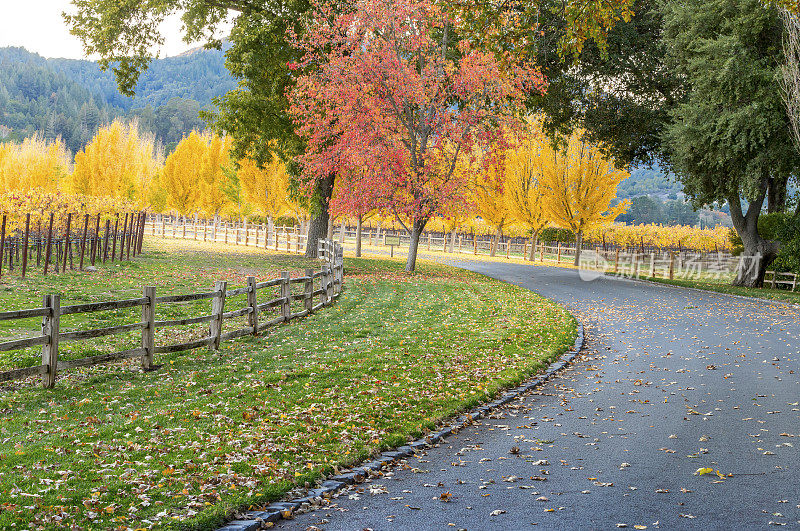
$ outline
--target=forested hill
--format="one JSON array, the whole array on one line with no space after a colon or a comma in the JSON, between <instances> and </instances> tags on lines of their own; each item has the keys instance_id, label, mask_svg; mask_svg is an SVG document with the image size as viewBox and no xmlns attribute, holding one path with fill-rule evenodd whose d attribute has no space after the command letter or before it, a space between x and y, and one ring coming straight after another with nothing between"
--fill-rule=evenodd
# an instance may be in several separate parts
<instances>
[{"instance_id":1,"label":"forested hill","mask_svg":"<svg viewBox=\"0 0 800 531\"><path fill-rule=\"evenodd\" d=\"M60 59L46 59L47 64L56 71L63 72L67 77L90 90L93 94L100 95L106 103L128 110L149 106L156 107L164 105L174 98L194 100L202 106L210 105L213 98L235 87L236 83L230 75L224 65L224 51L196 48L178 56L154 60L142 75L136 88L136 96L132 98L126 97L118 92L116 82L111 71L102 72L96 62L82 60Z\"/></svg>"},{"instance_id":2,"label":"forested hill","mask_svg":"<svg viewBox=\"0 0 800 531\"><path fill-rule=\"evenodd\" d=\"M142 77L133 98L123 96L117 90L113 74L101 71L95 62L64 59L47 59L21 48L0 48L0 140L20 140L37 132L48 138L61 137L70 151L77 152L93 137L99 126L117 117L138 117L143 128L152 132L169 148L187 132L205 126L198 116L200 109L211 104L211 99L226 92L236 85L224 66L223 51L197 49L178 56L156 60Z\"/></svg>"}]
</instances>

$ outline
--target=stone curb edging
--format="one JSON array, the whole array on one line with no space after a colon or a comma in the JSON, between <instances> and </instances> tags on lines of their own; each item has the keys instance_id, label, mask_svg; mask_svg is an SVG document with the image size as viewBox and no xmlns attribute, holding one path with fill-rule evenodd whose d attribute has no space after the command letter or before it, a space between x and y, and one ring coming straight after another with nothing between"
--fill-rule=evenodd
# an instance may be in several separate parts
<instances>
[{"instance_id":1,"label":"stone curb edging","mask_svg":"<svg viewBox=\"0 0 800 531\"><path fill-rule=\"evenodd\" d=\"M291 517L293 513L303 505L312 503L316 498L329 497L336 492L350 485L364 481L370 474L396 462L412 456L418 451L432 446L450 435L455 434L474 420L482 418L495 409L505 405L523 394L532 390L544 383L573 360L583 348L585 341L584 324L573 315L577 323L577 336L573 347L562 355L543 372L517 387L506 391L498 398L457 417L449 426L401 447L381 453L377 458L354 468L349 472L330 477L319 487L308 491L304 497L272 503L263 510L246 512L246 519L230 521L216 531L255 531L262 528L262 523L274 523L282 519Z\"/></svg>"}]
</instances>

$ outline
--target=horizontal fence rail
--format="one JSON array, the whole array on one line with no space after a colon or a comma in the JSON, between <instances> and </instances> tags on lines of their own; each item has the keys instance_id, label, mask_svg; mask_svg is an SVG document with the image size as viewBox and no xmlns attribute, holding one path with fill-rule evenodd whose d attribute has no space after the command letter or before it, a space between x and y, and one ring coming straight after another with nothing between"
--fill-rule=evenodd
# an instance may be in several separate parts
<instances>
[{"instance_id":1,"label":"horizontal fence rail","mask_svg":"<svg viewBox=\"0 0 800 531\"><path fill-rule=\"evenodd\" d=\"M304 253L307 237L299 226L274 226L270 224L203 220L184 216L170 216L157 214L148 216L146 223L148 234L168 238L185 239L242 245L292 253ZM534 255L541 261L566 262L574 259L575 246L560 242L531 241L531 238L512 237L498 240L495 236L463 233L440 233L426 232L420 237L419 250L465 254L513 257L531 260ZM674 252L680 260L699 259L706 264L730 261L731 255L727 250L699 252L680 247L672 248L655 247L644 243L622 247L609 244L604 246L586 240L580 249L587 250L601 249L605 252L621 251L623 257L638 254L665 254ZM387 236L399 238L399 246L407 248L410 243L410 235L403 231L364 227L361 231L362 246L383 246ZM340 223L331 231L331 235L341 244L357 241L358 233L356 228Z\"/></svg>"},{"instance_id":2,"label":"horizontal fence rail","mask_svg":"<svg viewBox=\"0 0 800 531\"><path fill-rule=\"evenodd\" d=\"M154 354L182 351L208 346L218 350L220 342L248 335L257 335L272 326L305 316L332 303L341 294L344 278L343 253L341 245L329 240L320 240L318 252L323 264L319 270L306 269L302 277L290 278L289 272L282 272L281 277L257 283L255 277L248 277L247 286L229 290L225 281L217 281L213 291L192 294L156 296L156 287L144 287L141 298L63 306L59 295L45 295L41 309L37 308L0 312L0 321L10 321L42 316L42 332L40 336L0 340L0 351L18 350L42 345L41 365L0 372L0 382L41 375L43 387L54 387L58 371L96 365L132 358L140 358L144 370L156 369ZM140 347L73 360L59 360L59 343L130 333L140 331ZM141 320L133 323L78 331L61 331L61 316L130 308L141 307ZM187 342L165 345L155 345L155 330L208 322L208 336ZM155 320L157 306L205 300L211 300L210 314L177 319ZM224 331L224 321L247 316L247 327ZM260 312L276 307L280 314L276 317L261 323ZM267 302L259 302L259 290L273 289ZM292 301L301 301L303 310L292 312ZM246 296L243 307L234 307L236 298Z\"/></svg>"},{"instance_id":3,"label":"horizontal fence rail","mask_svg":"<svg viewBox=\"0 0 800 531\"><path fill-rule=\"evenodd\" d=\"M145 223L145 231L152 236L159 236L163 238L188 239L198 241L246 246L291 253L304 253L307 243L307 235L297 226L274 226L270 224L256 224L245 222L231 222L219 220L204 220L182 216L170 216L157 214L148 216Z\"/></svg>"}]
</instances>

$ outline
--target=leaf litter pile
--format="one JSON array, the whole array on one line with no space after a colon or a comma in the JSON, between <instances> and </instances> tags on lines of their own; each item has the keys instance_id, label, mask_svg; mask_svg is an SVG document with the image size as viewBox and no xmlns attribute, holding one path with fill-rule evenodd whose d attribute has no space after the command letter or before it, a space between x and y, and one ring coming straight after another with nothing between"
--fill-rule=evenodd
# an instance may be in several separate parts
<instances>
[{"instance_id":1,"label":"leaf litter pile","mask_svg":"<svg viewBox=\"0 0 800 531\"><path fill-rule=\"evenodd\" d=\"M175 527L211 529L236 509L270 502L297 485L313 484L336 467L347 466L435 427L437 421L469 408L540 369L573 343L576 323L562 308L522 289L444 266L422 264L418 276L403 275L400 261L348 260L345 291L336 304L310 317L272 330L264 336L223 343L220 351L199 350L156 357L162 369L142 375L130 362L75 371L59 380L54 390L43 390L34 383L0 389L0 527L27 529L50 527L126 529ZM202 275L192 276L190 265L196 249L183 242L159 260L147 258L116 269L120 275L132 275L139 286L167 271L184 278L181 293L226 276L234 288L247 273L266 279L287 265L279 255L261 255L253 269L245 272L225 252L204 252ZM89 300L108 288L94 281L80 286Z\"/></svg>"}]
</instances>

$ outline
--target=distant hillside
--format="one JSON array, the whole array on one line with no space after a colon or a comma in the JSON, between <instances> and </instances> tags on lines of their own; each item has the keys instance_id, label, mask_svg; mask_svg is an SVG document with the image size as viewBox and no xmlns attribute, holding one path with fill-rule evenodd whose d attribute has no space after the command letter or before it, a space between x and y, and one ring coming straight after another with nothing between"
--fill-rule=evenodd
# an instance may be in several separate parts
<instances>
[{"instance_id":1,"label":"distant hillside","mask_svg":"<svg viewBox=\"0 0 800 531\"><path fill-rule=\"evenodd\" d=\"M21 48L0 48L0 125L7 129L6 140L20 140L37 132L51 139L60 136L71 150L79 149L93 136L99 126L124 113L123 109L107 102L71 79L63 73L54 70L48 66L44 59Z\"/></svg>"},{"instance_id":2,"label":"distant hillside","mask_svg":"<svg viewBox=\"0 0 800 531\"><path fill-rule=\"evenodd\" d=\"M94 135L98 127L117 117L138 117L142 127L154 133L161 142L168 146L177 142L187 131L205 127L198 114L201 109L210 105L213 97L223 94L237 85L224 66L223 51L196 49L179 56L155 60L141 78L133 99L119 94L112 72L101 72L96 63L83 60L47 59L21 48L0 48L0 140L19 140L38 132L48 138L61 137L71 152L79 151Z\"/></svg>"},{"instance_id":3,"label":"distant hillside","mask_svg":"<svg viewBox=\"0 0 800 531\"><path fill-rule=\"evenodd\" d=\"M72 80L89 89L93 94L101 96L104 102L129 110L148 106L157 107L165 104L173 98L180 98L196 101L203 107L211 104L213 98L235 87L236 83L224 66L224 51L197 48L178 56L154 60L146 71L141 76L133 98L125 97L118 92L113 71L102 72L96 62L81 60L59 59L47 59L47 64L57 71L62 72Z\"/></svg>"},{"instance_id":4,"label":"distant hillside","mask_svg":"<svg viewBox=\"0 0 800 531\"><path fill-rule=\"evenodd\" d=\"M678 198L682 192L682 185L678 182L676 182L674 176L660 167L656 166L652 168L643 167L630 169L630 177L622 182L618 187L618 196L621 198L631 198L639 196L657 196L663 200Z\"/></svg>"}]
</instances>

